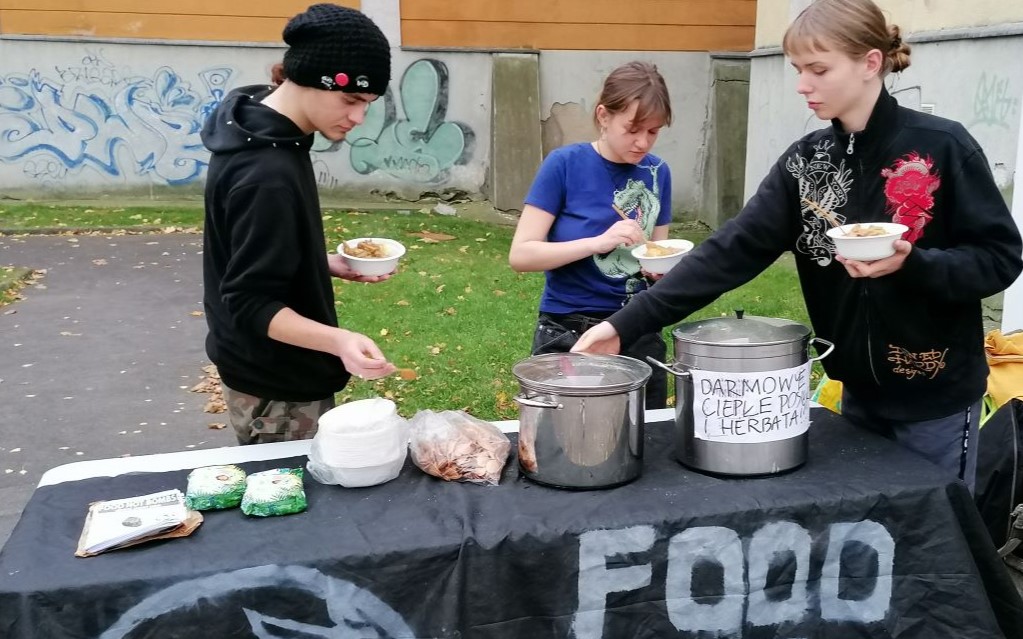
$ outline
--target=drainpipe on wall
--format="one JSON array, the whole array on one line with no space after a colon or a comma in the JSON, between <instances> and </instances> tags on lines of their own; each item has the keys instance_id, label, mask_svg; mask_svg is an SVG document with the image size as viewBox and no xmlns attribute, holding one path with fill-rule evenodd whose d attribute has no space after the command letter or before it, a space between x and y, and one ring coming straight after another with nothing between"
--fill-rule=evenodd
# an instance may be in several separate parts
<instances>
[{"instance_id":1,"label":"drainpipe on wall","mask_svg":"<svg viewBox=\"0 0 1023 639\"><path fill-rule=\"evenodd\" d=\"M1004 335L1014 331L1023 330L1023 275L1006 290L1004 295L1001 330ZM1012 214L1018 228L1023 229L1023 175L1023 110L1021 110L1021 118L1020 133L1017 140L1017 150L1013 182Z\"/></svg>"}]
</instances>

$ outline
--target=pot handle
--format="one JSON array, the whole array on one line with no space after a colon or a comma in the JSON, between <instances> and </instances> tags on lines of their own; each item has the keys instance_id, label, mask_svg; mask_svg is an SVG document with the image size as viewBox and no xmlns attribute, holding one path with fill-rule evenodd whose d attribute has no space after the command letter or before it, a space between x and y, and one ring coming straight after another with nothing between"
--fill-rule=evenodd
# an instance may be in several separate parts
<instances>
[{"instance_id":1,"label":"pot handle","mask_svg":"<svg viewBox=\"0 0 1023 639\"><path fill-rule=\"evenodd\" d=\"M513 396L514 401L524 406L543 408L562 409L564 404L553 402L545 401L527 397L520 395Z\"/></svg>"},{"instance_id":2,"label":"pot handle","mask_svg":"<svg viewBox=\"0 0 1023 639\"><path fill-rule=\"evenodd\" d=\"M809 358L810 362L820 361L829 355L835 348L834 344L826 340L817 337L813 337L808 344L812 344L819 352L819 344L827 345L827 349L816 357Z\"/></svg>"},{"instance_id":3,"label":"pot handle","mask_svg":"<svg viewBox=\"0 0 1023 639\"><path fill-rule=\"evenodd\" d=\"M687 371L677 371L672 367L665 364L650 356L646 356L646 360L650 363L668 372L677 377L689 377L690 373Z\"/></svg>"}]
</instances>

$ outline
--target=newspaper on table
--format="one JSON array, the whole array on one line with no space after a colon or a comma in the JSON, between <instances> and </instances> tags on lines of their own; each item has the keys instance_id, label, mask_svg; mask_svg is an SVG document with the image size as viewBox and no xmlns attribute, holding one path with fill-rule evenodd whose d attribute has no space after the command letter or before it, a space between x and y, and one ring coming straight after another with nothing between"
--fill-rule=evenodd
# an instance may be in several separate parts
<instances>
[{"instance_id":1,"label":"newspaper on table","mask_svg":"<svg viewBox=\"0 0 1023 639\"><path fill-rule=\"evenodd\" d=\"M78 556L91 556L105 551L128 546L158 538L183 536L191 533L202 521L202 515L186 508L183 492L173 489L160 492L123 499L95 502L90 505L76 554Z\"/></svg>"}]
</instances>

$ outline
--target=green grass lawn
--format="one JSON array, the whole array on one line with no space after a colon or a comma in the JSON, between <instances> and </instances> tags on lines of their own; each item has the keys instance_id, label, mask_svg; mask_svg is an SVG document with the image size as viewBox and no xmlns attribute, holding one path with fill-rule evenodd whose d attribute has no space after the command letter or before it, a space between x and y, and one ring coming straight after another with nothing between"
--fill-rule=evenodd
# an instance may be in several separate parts
<instances>
[{"instance_id":1,"label":"green grass lawn","mask_svg":"<svg viewBox=\"0 0 1023 639\"><path fill-rule=\"evenodd\" d=\"M191 207L136 207L114 208L63 206L52 204L1 204L0 209L0 231L11 232L44 229L58 232L64 229L81 229L100 228L104 229L142 227L170 227L193 228L202 226L203 212L201 208Z\"/></svg>"},{"instance_id":2,"label":"green grass lawn","mask_svg":"<svg viewBox=\"0 0 1023 639\"><path fill-rule=\"evenodd\" d=\"M362 284L336 280L336 303L341 325L373 337L396 366L415 369L419 378L406 381L397 376L375 381L354 380L337 396L340 402L380 395L393 399L407 418L422 409L464 409L483 419L517 419L517 406L512 399L519 389L511 371L514 363L528 356L543 278L542 273L519 274L512 271L506 260L514 228L453 217L412 213L324 210L324 224L328 249L333 251L342 239L366 236L390 237L404 243L408 249L397 275L382 284ZM66 228L201 227L202 211L196 208L89 209L74 207L10 205L0 207L0 229ZM731 314L740 306L748 314L787 318L806 323L806 312L790 257L784 258L747 285L729 293L687 320ZM707 229L681 224L670 235L699 242L707 236ZM453 237L443 241L429 241L415 234L426 231ZM670 345L670 329L664 330Z\"/></svg>"},{"instance_id":3,"label":"green grass lawn","mask_svg":"<svg viewBox=\"0 0 1023 639\"><path fill-rule=\"evenodd\" d=\"M511 400L519 388L510 370L514 363L528 356L543 280L543 273L515 274L506 261L513 229L448 217L328 211L324 215L329 247L346 238L381 235L399 240L409 248L398 275L382 284L337 283L336 288L339 317L344 325L373 337L394 363L417 371L419 378L408 382L396 377L374 381L353 381L338 398L343 401L381 395L394 399L407 417L424 408L463 408L484 419L517 419L517 405ZM737 307L750 314L784 317L807 323L806 313L792 261L782 260L750 283L726 295L689 319L731 315ZM707 232L687 226L673 231L672 236L702 241ZM454 236L450 241L424 242L413 234L426 231ZM670 345L670 329L664 331Z\"/></svg>"}]
</instances>

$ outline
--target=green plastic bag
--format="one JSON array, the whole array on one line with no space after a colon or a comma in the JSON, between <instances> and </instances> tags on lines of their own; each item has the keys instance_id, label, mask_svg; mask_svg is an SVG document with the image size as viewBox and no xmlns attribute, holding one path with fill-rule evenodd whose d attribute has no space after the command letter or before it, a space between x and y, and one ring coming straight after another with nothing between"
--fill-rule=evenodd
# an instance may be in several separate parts
<instances>
[{"instance_id":1,"label":"green plastic bag","mask_svg":"<svg viewBox=\"0 0 1023 639\"><path fill-rule=\"evenodd\" d=\"M303 470L299 468L280 468L250 474L247 479L245 491L241 503L241 509L244 514L254 516L268 516L285 515L305 511L307 504L303 484Z\"/></svg>"},{"instance_id":2,"label":"green plastic bag","mask_svg":"<svg viewBox=\"0 0 1023 639\"><path fill-rule=\"evenodd\" d=\"M221 465L196 468L189 473L185 501L186 508L199 511L224 509L237 507L241 503L246 487L246 473L236 465Z\"/></svg>"}]
</instances>

